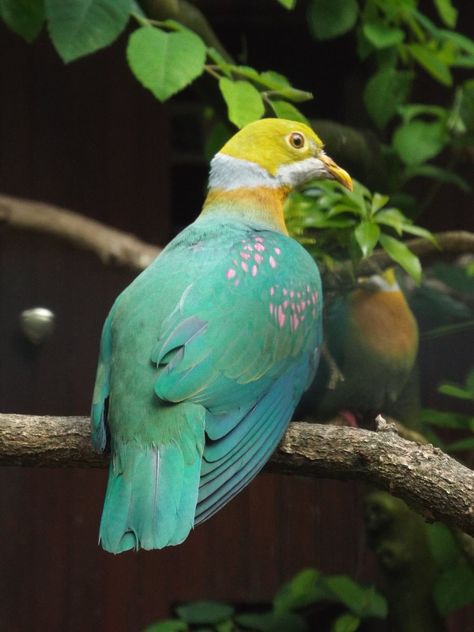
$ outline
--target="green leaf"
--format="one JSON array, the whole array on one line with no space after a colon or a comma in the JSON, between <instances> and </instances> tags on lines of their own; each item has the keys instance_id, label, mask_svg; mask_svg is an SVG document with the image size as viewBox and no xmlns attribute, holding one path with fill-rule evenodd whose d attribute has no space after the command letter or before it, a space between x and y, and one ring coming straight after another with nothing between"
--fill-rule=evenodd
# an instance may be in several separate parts
<instances>
[{"instance_id":1,"label":"green leaf","mask_svg":"<svg viewBox=\"0 0 474 632\"><path fill-rule=\"evenodd\" d=\"M406 165L417 165L437 156L445 145L447 141L447 133L444 123L440 121L431 122L427 122L419 120L414 120L397 128L393 137L393 145L396 152Z\"/></svg>"},{"instance_id":2,"label":"green leaf","mask_svg":"<svg viewBox=\"0 0 474 632\"><path fill-rule=\"evenodd\" d=\"M270 104L276 115L280 118L297 121L304 123L309 126L311 126L309 122L306 118L296 107L289 103L285 101L277 101L271 100Z\"/></svg>"},{"instance_id":3,"label":"green leaf","mask_svg":"<svg viewBox=\"0 0 474 632\"><path fill-rule=\"evenodd\" d=\"M327 596L326 592L319 583L320 573L314 569L305 569L299 573L287 583L281 587L274 597L273 602L275 613L279 614L289 612L306 606L321 600Z\"/></svg>"},{"instance_id":4,"label":"green leaf","mask_svg":"<svg viewBox=\"0 0 474 632\"><path fill-rule=\"evenodd\" d=\"M354 235L364 257L370 256L371 255L380 235L380 229L378 225L368 221L364 221L358 225L354 232Z\"/></svg>"},{"instance_id":5,"label":"green leaf","mask_svg":"<svg viewBox=\"0 0 474 632\"><path fill-rule=\"evenodd\" d=\"M369 79L364 91L364 102L370 115L379 128L383 129L396 113L399 106L407 99L410 92L413 76L411 72L405 71L398 71L392 68L389 68L378 72Z\"/></svg>"},{"instance_id":6,"label":"green leaf","mask_svg":"<svg viewBox=\"0 0 474 632\"><path fill-rule=\"evenodd\" d=\"M188 628L187 624L177 619L170 619L155 623L145 628L142 632L187 632Z\"/></svg>"},{"instance_id":7,"label":"green leaf","mask_svg":"<svg viewBox=\"0 0 474 632\"><path fill-rule=\"evenodd\" d=\"M430 164L422 164L408 167L405 172L405 181L415 177L426 177L435 179L441 182L454 185L463 191L467 193L471 192L471 188L467 181L458 174L438 166Z\"/></svg>"},{"instance_id":8,"label":"green leaf","mask_svg":"<svg viewBox=\"0 0 474 632\"><path fill-rule=\"evenodd\" d=\"M464 559L460 559L458 563L437 576L434 586L434 596L436 605L442 617L470 603L474 600L474 572Z\"/></svg>"},{"instance_id":9,"label":"green leaf","mask_svg":"<svg viewBox=\"0 0 474 632\"><path fill-rule=\"evenodd\" d=\"M267 86L271 88L286 87L292 87L289 81L283 74L271 70L261 72L259 76L261 80L263 80Z\"/></svg>"},{"instance_id":10,"label":"green leaf","mask_svg":"<svg viewBox=\"0 0 474 632\"><path fill-rule=\"evenodd\" d=\"M403 30L393 27L391 27L386 24L379 22L374 23L366 22L363 27L363 32L366 38L375 48L380 49L394 46L402 42L405 36Z\"/></svg>"},{"instance_id":11,"label":"green leaf","mask_svg":"<svg viewBox=\"0 0 474 632\"><path fill-rule=\"evenodd\" d=\"M38 35L44 23L45 16L43 0L0 0L0 16L10 29L24 38L27 42L31 43Z\"/></svg>"},{"instance_id":12,"label":"green leaf","mask_svg":"<svg viewBox=\"0 0 474 632\"><path fill-rule=\"evenodd\" d=\"M418 104L406 104L399 107L399 112L404 123L410 122L413 118L425 115L436 119L443 120L447 119L448 113L448 109L439 106L428 104Z\"/></svg>"},{"instance_id":13,"label":"green leaf","mask_svg":"<svg viewBox=\"0 0 474 632\"><path fill-rule=\"evenodd\" d=\"M467 376L465 384L467 389L470 393L474 395L474 369L472 369Z\"/></svg>"},{"instance_id":14,"label":"green leaf","mask_svg":"<svg viewBox=\"0 0 474 632\"><path fill-rule=\"evenodd\" d=\"M360 622L360 618L350 613L345 613L336 619L332 626L332 632L355 632L359 628Z\"/></svg>"},{"instance_id":15,"label":"green leaf","mask_svg":"<svg viewBox=\"0 0 474 632\"><path fill-rule=\"evenodd\" d=\"M468 53L474 56L474 40L462 34L455 31L440 29L437 33L438 37L443 40L450 42L455 45L459 49Z\"/></svg>"},{"instance_id":16,"label":"green leaf","mask_svg":"<svg viewBox=\"0 0 474 632\"><path fill-rule=\"evenodd\" d=\"M296 4L296 0L277 0L280 4L286 8L286 9L291 10L295 7Z\"/></svg>"},{"instance_id":17,"label":"green leaf","mask_svg":"<svg viewBox=\"0 0 474 632\"><path fill-rule=\"evenodd\" d=\"M235 73L239 75L252 81L259 81L261 76L259 72L253 68L248 66L240 65L233 68Z\"/></svg>"},{"instance_id":18,"label":"green leaf","mask_svg":"<svg viewBox=\"0 0 474 632\"><path fill-rule=\"evenodd\" d=\"M465 389L454 384L443 384L438 389L439 393L453 397L458 399L469 400L474 400L474 394Z\"/></svg>"},{"instance_id":19,"label":"green leaf","mask_svg":"<svg viewBox=\"0 0 474 632\"><path fill-rule=\"evenodd\" d=\"M421 265L417 256L412 252L408 248L405 244L398 240L387 235L381 234L379 239L380 243L389 256L395 261L414 279L416 283L420 283L421 279Z\"/></svg>"},{"instance_id":20,"label":"green leaf","mask_svg":"<svg viewBox=\"0 0 474 632\"><path fill-rule=\"evenodd\" d=\"M181 619L187 623L192 624L207 624L214 625L226 620L234 615L234 607L223 603L211 601L197 601L180 606L176 608L176 612Z\"/></svg>"},{"instance_id":21,"label":"green leaf","mask_svg":"<svg viewBox=\"0 0 474 632\"><path fill-rule=\"evenodd\" d=\"M406 218L398 209L392 208L384 208L383 210L379 211L374 219L379 224L381 224L392 227L400 236L402 233L404 224L407 222Z\"/></svg>"},{"instance_id":22,"label":"green leaf","mask_svg":"<svg viewBox=\"0 0 474 632\"><path fill-rule=\"evenodd\" d=\"M55 47L62 60L66 63L96 51L112 43L124 29L129 19L130 5L130 0L45 0L45 9L48 22L48 31Z\"/></svg>"},{"instance_id":23,"label":"green leaf","mask_svg":"<svg viewBox=\"0 0 474 632\"><path fill-rule=\"evenodd\" d=\"M219 87L227 105L229 120L239 128L243 127L249 123L259 119L263 116L265 110L261 94L252 84L246 81L233 81L224 77L219 80Z\"/></svg>"},{"instance_id":24,"label":"green leaf","mask_svg":"<svg viewBox=\"0 0 474 632\"><path fill-rule=\"evenodd\" d=\"M334 576L326 578L326 583L328 587L337 599L342 603L353 613L362 617L370 617L385 618L387 614L387 604L385 599L372 588L366 588L361 586L355 582L349 577L345 576Z\"/></svg>"},{"instance_id":25,"label":"green leaf","mask_svg":"<svg viewBox=\"0 0 474 632\"><path fill-rule=\"evenodd\" d=\"M441 83L447 86L452 86L452 76L448 66L443 62L440 59L435 52L426 46L419 44L412 44L407 46L407 49L418 63L434 78Z\"/></svg>"},{"instance_id":26,"label":"green leaf","mask_svg":"<svg viewBox=\"0 0 474 632\"><path fill-rule=\"evenodd\" d=\"M443 524L439 522L430 523L425 525L429 545L432 557L435 565L435 569L438 573L456 565L460 558L461 554L460 549L451 530Z\"/></svg>"},{"instance_id":27,"label":"green leaf","mask_svg":"<svg viewBox=\"0 0 474 632\"><path fill-rule=\"evenodd\" d=\"M462 451L466 451L474 449L474 437L471 437L446 445L446 451L453 452Z\"/></svg>"},{"instance_id":28,"label":"green leaf","mask_svg":"<svg viewBox=\"0 0 474 632\"><path fill-rule=\"evenodd\" d=\"M237 616L235 620L238 625L253 632L257 631L266 632L307 632L308 628L303 618L297 614L291 613L285 613L279 614L272 612L258 614L242 614Z\"/></svg>"},{"instance_id":29,"label":"green leaf","mask_svg":"<svg viewBox=\"0 0 474 632\"><path fill-rule=\"evenodd\" d=\"M380 194L376 191L373 195L371 203L371 213L374 215L382 209L386 205L389 200L389 196Z\"/></svg>"},{"instance_id":30,"label":"green leaf","mask_svg":"<svg viewBox=\"0 0 474 632\"><path fill-rule=\"evenodd\" d=\"M463 85L460 99L459 110L459 115L464 125L466 131L469 132L474 130L474 80L468 80Z\"/></svg>"},{"instance_id":31,"label":"green leaf","mask_svg":"<svg viewBox=\"0 0 474 632\"><path fill-rule=\"evenodd\" d=\"M311 32L316 39L323 40L330 39L341 35L353 28L356 22L358 14L358 5L356 0L311 0L308 7L307 16L309 27Z\"/></svg>"},{"instance_id":32,"label":"green leaf","mask_svg":"<svg viewBox=\"0 0 474 632\"><path fill-rule=\"evenodd\" d=\"M420 416L422 421L436 427L458 429L466 430L469 426L470 418L460 413L448 412L431 409L423 409Z\"/></svg>"},{"instance_id":33,"label":"green leaf","mask_svg":"<svg viewBox=\"0 0 474 632\"><path fill-rule=\"evenodd\" d=\"M145 26L134 31L130 37L127 49L127 57L130 68L140 83L152 92L156 98L162 102L184 88L202 73L204 67L206 48L200 37L188 30L183 30L178 32L168 33L156 28Z\"/></svg>"},{"instance_id":34,"label":"green leaf","mask_svg":"<svg viewBox=\"0 0 474 632\"><path fill-rule=\"evenodd\" d=\"M437 247L438 243L434 235L428 230L420 226L413 224L409 222L405 222L402 226L402 231L409 234L415 235L419 237L423 238L429 241Z\"/></svg>"},{"instance_id":35,"label":"green leaf","mask_svg":"<svg viewBox=\"0 0 474 632\"><path fill-rule=\"evenodd\" d=\"M453 6L450 0L433 0L441 20L448 26L454 28L456 24L457 20L458 12Z\"/></svg>"}]
</instances>

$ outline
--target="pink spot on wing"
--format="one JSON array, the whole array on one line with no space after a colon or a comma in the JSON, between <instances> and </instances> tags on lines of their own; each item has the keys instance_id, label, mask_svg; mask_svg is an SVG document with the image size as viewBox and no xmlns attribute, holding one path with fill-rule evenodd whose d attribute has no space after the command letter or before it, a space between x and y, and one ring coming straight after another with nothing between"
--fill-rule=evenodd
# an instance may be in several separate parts
<instances>
[{"instance_id":1,"label":"pink spot on wing","mask_svg":"<svg viewBox=\"0 0 474 632\"><path fill-rule=\"evenodd\" d=\"M305 300L304 302L303 300L300 304L302 310L304 310L306 306Z\"/></svg>"},{"instance_id":2,"label":"pink spot on wing","mask_svg":"<svg viewBox=\"0 0 474 632\"><path fill-rule=\"evenodd\" d=\"M297 315L295 313L293 316L293 324L295 331L298 328L299 324L299 320Z\"/></svg>"},{"instance_id":3,"label":"pink spot on wing","mask_svg":"<svg viewBox=\"0 0 474 632\"><path fill-rule=\"evenodd\" d=\"M273 296L275 292L275 288L273 287L271 287L270 290L270 295Z\"/></svg>"},{"instance_id":4,"label":"pink spot on wing","mask_svg":"<svg viewBox=\"0 0 474 632\"><path fill-rule=\"evenodd\" d=\"M240 254L242 258L243 258L247 260L250 258L250 254L243 252L240 253Z\"/></svg>"},{"instance_id":5,"label":"pink spot on wing","mask_svg":"<svg viewBox=\"0 0 474 632\"><path fill-rule=\"evenodd\" d=\"M254 256L254 258L257 264L260 264L263 260L263 256L257 253Z\"/></svg>"},{"instance_id":6,"label":"pink spot on wing","mask_svg":"<svg viewBox=\"0 0 474 632\"><path fill-rule=\"evenodd\" d=\"M309 305L311 304L311 300L309 299L307 299L306 304Z\"/></svg>"},{"instance_id":7,"label":"pink spot on wing","mask_svg":"<svg viewBox=\"0 0 474 632\"><path fill-rule=\"evenodd\" d=\"M306 291L309 293L311 290L309 285L306 286Z\"/></svg>"},{"instance_id":8,"label":"pink spot on wing","mask_svg":"<svg viewBox=\"0 0 474 632\"><path fill-rule=\"evenodd\" d=\"M236 271L232 268L229 268L226 274L227 279L231 279L236 276Z\"/></svg>"},{"instance_id":9,"label":"pink spot on wing","mask_svg":"<svg viewBox=\"0 0 474 632\"><path fill-rule=\"evenodd\" d=\"M314 304L316 304L318 295L317 293L312 293L311 297L313 305Z\"/></svg>"},{"instance_id":10,"label":"pink spot on wing","mask_svg":"<svg viewBox=\"0 0 474 632\"><path fill-rule=\"evenodd\" d=\"M239 279L238 279L234 281L234 285L237 286L239 285L240 281Z\"/></svg>"},{"instance_id":11,"label":"pink spot on wing","mask_svg":"<svg viewBox=\"0 0 474 632\"><path fill-rule=\"evenodd\" d=\"M248 245L245 245L243 249L245 250L252 251L253 249L251 245L247 244Z\"/></svg>"},{"instance_id":12,"label":"pink spot on wing","mask_svg":"<svg viewBox=\"0 0 474 632\"><path fill-rule=\"evenodd\" d=\"M252 276L254 277L258 274L257 273L258 270L256 265L253 265L251 271Z\"/></svg>"},{"instance_id":13,"label":"pink spot on wing","mask_svg":"<svg viewBox=\"0 0 474 632\"><path fill-rule=\"evenodd\" d=\"M260 243L256 243L255 246L254 246L257 251L262 252L266 249L265 248L264 245Z\"/></svg>"},{"instance_id":14,"label":"pink spot on wing","mask_svg":"<svg viewBox=\"0 0 474 632\"><path fill-rule=\"evenodd\" d=\"M238 266L238 261L235 259L232 260L232 261L234 265Z\"/></svg>"},{"instance_id":15,"label":"pink spot on wing","mask_svg":"<svg viewBox=\"0 0 474 632\"><path fill-rule=\"evenodd\" d=\"M286 299L283 303L283 308L286 309L287 309L288 305L289 305L289 301L287 300Z\"/></svg>"},{"instance_id":16,"label":"pink spot on wing","mask_svg":"<svg viewBox=\"0 0 474 632\"><path fill-rule=\"evenodd\" d=\"M283 327L285 323L286 319L286 315L284 313L281 304L278 308L278 323L280 327Z\"/></svg>"},{"instance_id":17,"label":"pink spot on wing","mask_svg":"<svg viewBox=\"0 0 474 632\"><path fill-rule=\"evenodd\" d=\"M305 317L303 314L300 318L300 321L303 322L305 318Z\"/></svg>"},{"instance_id":18,"label":"pink spot on wing","mask_svg":"<svg viewBox=\"0 0 474 632\"><path fill-rule=\"evenodd\" d=\"M270 314L273 315L274 307L274 306L271 302L269 306L270 312Z\"/></svg>"},{"instance_id":19,"label":"pink spot on wing","mask_svg":"<svg viewBox=\"0 0 474 632\"><path fill-rule=\"evenodd\" d=\"M281 253L281 249L277 247L275 247L274 250L277 255L280 255Z\"/></svg>"},{"instance_id":20,"label":"pink spot on wing","mask_svg":"<svg viewBox=\"0 0 474 632\"><path fill-rule=\"evenodd\" d=\"M301 307L300 304L297 304L296 307L297 312L299 313L301 311Z\"/></svg>"},{"instance_id":21,"label":"pink spot on wing","mask_svg":"<svg viewBox=\"0 0 474 632\"><path fill-rule=\"evenodd\" d=\"M259 237L257 237L256 236L255 241L259 242L263 242L264 241L263 238Z\"/></svg>"},{"instance_id":22,"label":"pink spot on wing","mask_svg":"<svg viewBox=\"0 0 474 632\"><path fill-rule=\"evenodd\" d=\"M291 303L291 308L294 312L295 310L295 304L293 303Z\"/></svg>"},{"instance_id":23,"label":"pink spot on wing","mask_svg":"<svg viewBox=\"0 0 474 632\"><path fill-rule=\"evenodd\" d=\"M241 266L244 271L244 272L248 272L248 266L246 262L244 261L242 261L241 264Z\"/></svg>"},{"instance_id":24,"label":"pink spot on wing","mask_svg":"<svg viewBox=\"0 0 474 632\"><path fill-rule=\"evenodd\" d=\"M283 295L285 295L285 297L288 293L287 289L285 288L283 288Z\"/></svg>"},{"instance_id":25,"label":"pink spot on wing","mask_svg":"<svg viewBox=\"0 0 474 632\"><path fill-rule=\"evenodd\" d=\"M297 297L297 298L301 298L301 293L299 292L296 293Z\"/></svg>"},{"instance_id":26,"label":"pink spot on wing","mask_svg":"<svg viewBox=\"0 0 474 632\"><path fill-rule=\"evenodd\" d=\"M295 293L293 292L295 291L291 291L290 294L290 298L293 298Z\"/></svg>"},{"instance_id":27,"label":"pink spot on wing","mask_svg":"<svg viewBox=\"0 0 474 632\"><path fill-rule=\"evenodd\" d=\"M270 256L269 258L269 262L272 268L274 268L278 265L273 257L274 256Z\"/></svg>"}]
</instances>

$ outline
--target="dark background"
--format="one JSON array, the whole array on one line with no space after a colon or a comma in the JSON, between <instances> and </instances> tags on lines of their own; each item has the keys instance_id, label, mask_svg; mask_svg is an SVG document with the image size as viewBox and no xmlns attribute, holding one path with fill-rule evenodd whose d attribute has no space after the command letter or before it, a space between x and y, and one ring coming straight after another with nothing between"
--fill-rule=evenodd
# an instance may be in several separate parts
<instances>
[{"instance_id":1,"label":"dark background","mask_svg":"<svg viewBox=\"0 0 474 632\"><path fill-rule=\"evenodd\" d=\"M355 484L262 474L241 495L211 520L196 530L183 545L161 551L108 555L97 547L97 532L106 479L105 470L4 468L0 470L0 630L137 632L152 621L169 616L172 603L206 597L241 603L268 601L278 586L302 568L313 566L327 573L344 573L363 581L376 581L375 562L365 546L362 519L362 488ZM124 57L125 36L110 49L64 67L44 35L31 47L3 28L0 32L0 192L59 204L135 234L150 242L162 244L197 215L203 196L207 166L203 160L199 103L191 89L167 106L161 106L129 73ZM128 271L105 267L93 256L46 237L0 227L0 411L54 415L88 414L101 326L114 297L134 277ZM218 10L207 11L232 53L246 49L250 60L261 69L273 68L289 75L296 86L316 91L316 101L306 113L350 124L367 125L352 95L361 83L362 72L353 55L353 42L347 38L316 47L300 15L291 16L273 2L245 3L221 2ZM440 345L425 345L421 368L429 378L424 388L429 392L444 366L444 376L461 379L470 360L465 338L457 336ZM22 310L39 305L51 308L58 318L55 334L41 347L35 348L22 337L17 320ZM469 199L450 189L440 200L428 222L434 227L468 228ZM469 614L466 609L451 625L452 632L469 630Z\"/></svg>"}]
</instances>

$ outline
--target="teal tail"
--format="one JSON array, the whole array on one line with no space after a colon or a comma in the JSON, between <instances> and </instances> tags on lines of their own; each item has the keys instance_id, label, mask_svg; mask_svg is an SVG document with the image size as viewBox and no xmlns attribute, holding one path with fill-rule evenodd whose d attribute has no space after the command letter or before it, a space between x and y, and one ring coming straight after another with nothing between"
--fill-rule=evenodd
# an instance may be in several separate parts
<instances>
[{"instance_id":1,"label":"teal tail","mask_svg":"<svg viewBox=\"0 0 474 632\"><path fill-rule=\"evenodd\" d=\"M202 450L204 441L204 429L202 424L199 436L183 437L161 446L145 446L135 442L126 443L115 442L113 446L113 457L110 467L108 484L100 528L99 541L104 549L112 553L118 553L131 549L156 549L181 543L188 535L193 526L199 486Z\"/></svg>"}]
</instances>

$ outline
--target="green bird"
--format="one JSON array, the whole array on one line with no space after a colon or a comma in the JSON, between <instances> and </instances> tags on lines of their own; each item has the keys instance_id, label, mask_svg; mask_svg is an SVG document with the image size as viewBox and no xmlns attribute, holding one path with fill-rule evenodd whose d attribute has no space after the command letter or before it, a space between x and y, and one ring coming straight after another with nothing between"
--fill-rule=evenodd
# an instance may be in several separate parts
<instances>
[{"instance_id":1,"label":"green bird","mask_svg":"<svg viewBox=\"0 0 474 632\"><path fill-rule=\"evenodd\" d=\"M301 396L315 374L321 343L321 284L318 269L310 255L288 235L283 218L283 205L289 192L312 178L331 178L351 187L350 177L325 154L321 140L311 129L300 123L279 119L263 119L245 127L229 140L211 162L208 194L198 219L174 238L158 257L116 300L104 325L92 409L92 431L95 448L104 452L110 443L111 464L100 528L100 543L105 550L116 553L131 549L153 549L181 543L193 527L209 518L255 477L278 445Z\"/></svg>"},{"instance_id":2,"label":"green bird","mask_svg":"<svg viewBox=\"0 0 474 632\"><path fill-rule=\"evenodd\" d=\"M305 398L303 415L311 414L323 419L332 417L338 414L345 418L349 425L356 425L360 421L370 422L378 413L396 416L401 421L411 423L411 403L416 393L417 384L414 372L418 348L418 329L417 322L399 286L392 267L383 272L360 280L358 286L348 294L335 297L327 307L325 318L326 343L329 353L326 361L322 362L314 383ZM336 377L335 384L329 384L332 373ZM331 370L331 362L335 363Z\"/></svg>"}]
</instances>

